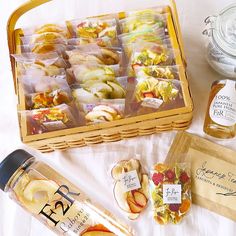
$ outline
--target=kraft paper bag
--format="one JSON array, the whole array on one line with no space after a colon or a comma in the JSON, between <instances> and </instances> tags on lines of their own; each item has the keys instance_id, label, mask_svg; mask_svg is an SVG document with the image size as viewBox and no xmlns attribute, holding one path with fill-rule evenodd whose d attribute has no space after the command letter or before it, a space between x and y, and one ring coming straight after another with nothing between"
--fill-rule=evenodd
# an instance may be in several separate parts
<instances>
[{"instance_id":1,"label":"kraft paper bag","mask_svg":"<svg viewBox=\"0 0 236 236\"><path fill-rule=\"evenodd\" d=\"M203 138L184 132L179 132L176 137L172 145L165 162L169 164L176 162L190 162L191 166L192 190L193 202L198 205L207 209L236 221L236 152L222 146L209 141Z\"/></svg>"}]
</instances>

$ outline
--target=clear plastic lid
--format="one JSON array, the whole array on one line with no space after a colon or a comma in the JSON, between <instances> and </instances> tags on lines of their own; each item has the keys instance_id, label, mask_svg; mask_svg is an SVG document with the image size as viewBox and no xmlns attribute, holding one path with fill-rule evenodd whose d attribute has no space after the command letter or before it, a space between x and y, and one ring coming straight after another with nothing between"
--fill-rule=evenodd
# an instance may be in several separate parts
<instances>
[{"instance_id":1,"label":"clear plastic lid","mask_svg":"<svg viewBox=\"0 0 236 236\"><path fill-rule=\"evenodd\" d=\"M236 56L236 4L232 4L221 11L220 13L215 19L212 23L213 23L213 30L212 34L213 38L218 46L224 51L229 54L233 56Z\"/></svg>"}]
</instances>

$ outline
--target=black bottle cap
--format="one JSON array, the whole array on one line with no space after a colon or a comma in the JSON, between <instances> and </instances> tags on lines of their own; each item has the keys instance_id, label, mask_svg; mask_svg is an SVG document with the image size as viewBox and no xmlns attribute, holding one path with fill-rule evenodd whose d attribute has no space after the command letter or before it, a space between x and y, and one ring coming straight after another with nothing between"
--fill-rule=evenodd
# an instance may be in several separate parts
<instances>
[{"instance_id":1,"label":"black bottle cap","mask_svg":"<svg viewBox=\"0 0 236 236\"><path fill-rule=\"evenodd\" d=\"M5 188L7 184L10 179L19 168L28 160L33 157L32 155L27 152L23 150L19 149L20 150L17 150L8 155L0 164L0 189L4 191Z\"/></svg>"}]
</instances>

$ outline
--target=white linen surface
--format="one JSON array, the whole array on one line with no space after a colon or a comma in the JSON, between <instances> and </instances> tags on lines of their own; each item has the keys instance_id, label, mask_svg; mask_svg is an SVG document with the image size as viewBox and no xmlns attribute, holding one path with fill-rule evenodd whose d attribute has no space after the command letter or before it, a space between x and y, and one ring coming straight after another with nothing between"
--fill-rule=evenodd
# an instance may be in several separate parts
<instances>
[{"instance_id":1,"label":"white linen surface","mask_svg":"<svg viewBox=\"0 0 236 236\"><path fill-rule=\"evenodd\" d=\"M194 205L190 214L179 226L159 226L153 223L150 206L136 222L128 222L115 204L112 193L113 186L109 173L111 166L119 160L134 157L135 153L139 155L147 171L155 162L164 160L176 132L171 132L136 138L115 143L105 144L69 150L65 152L56 152L44 155L23 145L20 140L19 135L16 108L16 98L14 91L10 66L5 28L9 16L17 6L24 2L24 0L9 0L0 2L1 11L0 30L1 41L0 46L1 51L0 64L0 144L0 161L12 151L18 148L25 148L54 167L79 186L89 195L135 229L138 236L149 236L154 235L173 236L177 235L186 236L223 236L234 236L236 232L236 223L228 219L200 207ZM178 8L187 58L190 84L195 105L194 118L189 132L204 136L202 129L211 83L222 78L207 65L204 55L204 39L201 33L204 28L204 19L208 16L214 14L227 5L236 1L224 0L217 1L209 0L177 0ZM21 25L26 26L50 21L77 18L89 15L95 15L101 13L140 8L156 5L159 1L149 0L121 0L117 1L107 0L79 0L75 1L69 0L56 0L52 3L48 4L47 8L41 8L22 18ZM0 236L50 236L54 234L9 199L7 195L0 191ZM236 150L236 139L228 141L214 141Z\"/></svg>"}]
</instances>

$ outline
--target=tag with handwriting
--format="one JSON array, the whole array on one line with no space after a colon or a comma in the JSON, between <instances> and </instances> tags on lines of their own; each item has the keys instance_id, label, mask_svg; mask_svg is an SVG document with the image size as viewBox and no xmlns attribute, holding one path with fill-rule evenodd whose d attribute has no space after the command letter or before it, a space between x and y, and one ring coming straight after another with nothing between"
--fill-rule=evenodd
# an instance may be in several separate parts
<instances>
[{"instance_id":1,"label":"tag with handwriting","mask_svg":"<svg viewBox=\"0 0 236 236\"><path fill-rule=\"evenodd\" d=\"M127 192L141 188L140 181L136 170L132 170L134 171L127 172L120 175L120 179L123 187L123 191L126 192Z\"/></svg>"},{"instance_id":2,"label":"tag with handwriting","mask_svg":"<svg viewBox=\"0 0 236 236\"><path fill-rule=\"evenodd\" d=\"M177 184L164 184L163 187L163 203L166 204L181 204L181 185Z\"/></svg>"}]
</instances>

